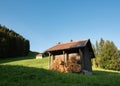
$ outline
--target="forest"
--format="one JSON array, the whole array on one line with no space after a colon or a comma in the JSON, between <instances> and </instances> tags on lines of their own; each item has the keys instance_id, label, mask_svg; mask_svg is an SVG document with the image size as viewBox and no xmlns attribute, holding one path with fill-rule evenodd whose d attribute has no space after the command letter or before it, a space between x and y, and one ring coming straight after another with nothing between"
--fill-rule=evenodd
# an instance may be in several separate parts
<instances>
[{"instance_id":1,"label":"forest","mask_svg":"<svg viewBox=\"0 0 120 86\"><path fill-rule=\"evenodd\" d=\"M30 49L30 45L29 40L25 39L24 37L12 30L11 30L8 28L4 26L0 25L0 58L12 57L10 58L14 57L23 56L25 56L29 53Z\"/></svg>"},{"instance_id":2,"label":"forest","mask_svg":"<svg viewBox=\"0 0 120 86\"><path fill-rule=\"evenodd\" d=\"M93 66L100 68L112 70L115 70L120 71L120 51L115 45L113 41L105 40L102 38L101 37L100 41L96 41L96 43L97 44L93 45L94 52L96 57L94 57L96 58L92 60Z\"/></svg>"}]
</instances>

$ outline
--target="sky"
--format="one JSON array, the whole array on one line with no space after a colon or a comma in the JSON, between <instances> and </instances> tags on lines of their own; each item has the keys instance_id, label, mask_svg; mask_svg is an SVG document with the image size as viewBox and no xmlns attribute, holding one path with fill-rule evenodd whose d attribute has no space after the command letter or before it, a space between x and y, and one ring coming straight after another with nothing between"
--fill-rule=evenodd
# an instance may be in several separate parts
<instances>
[{"instance_id":1,"label":"sky","mask_svg":"<svg viewBox=\"0 0 120 86\"><path fill-rule=\"evenodd\" d=\"M9 28L22 35L22 36L30 41L30 50L32 51L43 52L47 49L56 44L59 42L64 43L64 42L68 42L71 40L77 40L90 39L93 44L95 44L96 40L100 40L101 37L105 40L109 40L114 42L116 46L120 49L120 0L0 0L0 24L5 26Z\"/></svg>"}]
</instances>

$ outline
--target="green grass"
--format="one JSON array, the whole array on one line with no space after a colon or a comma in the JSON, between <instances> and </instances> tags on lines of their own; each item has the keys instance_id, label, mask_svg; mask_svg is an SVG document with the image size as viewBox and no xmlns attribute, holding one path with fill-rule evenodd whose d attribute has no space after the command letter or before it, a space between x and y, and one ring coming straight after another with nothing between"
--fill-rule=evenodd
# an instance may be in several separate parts
<instances>
[{"instance_id":1,"label":"green grass","mask_svg":"<svg viewBox=\"0 0 120 86\"><path fill-rule=\"evenodd\" d=\"M10 58L4 59L0 59L0 86L119 86L120 84L120 72L110 71L106 70L96 69L93 71L93 75L83 75L77 74L65 73L61 73L53 71L51 71L47 69L48 63L48 58L39 59L35 59L35 54L30 54L29 56L25 57L12 58L11 60Z\"/></svg>"},{"instance_id":2,"label":"green grass","mask_svg":"<svg viewBox=\"0 0 120 86\"><path fill-rule=\"evenodd\" d=\"M35 59L35 57L36 53L30 53L28 56L24 57L10 58L4 59L0 59L0 65L8 65L15 66L13 65L18 66L23 66L28 67L41 68L47 69L48 68L48 64L47 61L48 63L48 58L39 59Z\"/></svg>"}]
</instances>

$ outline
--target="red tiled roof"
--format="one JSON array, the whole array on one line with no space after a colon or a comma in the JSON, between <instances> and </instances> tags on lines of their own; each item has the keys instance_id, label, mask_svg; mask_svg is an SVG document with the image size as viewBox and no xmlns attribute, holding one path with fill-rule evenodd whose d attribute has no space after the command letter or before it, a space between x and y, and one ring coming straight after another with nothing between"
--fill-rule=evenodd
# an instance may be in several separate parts
<instances>
[{"instance_id":1,"label":"red tiled roof","mask_svg":"<svg viewBox=\"0 0 120 86\"><path fill-rule=\"evenodd\" d=\"M60 50L70 49L73 48L77 48L86 46L86 45L88 41L89 40L82 40L78 41L75 41L66 43L58 44L46 50L46 52Z\"/></svg>"}]
</instances>

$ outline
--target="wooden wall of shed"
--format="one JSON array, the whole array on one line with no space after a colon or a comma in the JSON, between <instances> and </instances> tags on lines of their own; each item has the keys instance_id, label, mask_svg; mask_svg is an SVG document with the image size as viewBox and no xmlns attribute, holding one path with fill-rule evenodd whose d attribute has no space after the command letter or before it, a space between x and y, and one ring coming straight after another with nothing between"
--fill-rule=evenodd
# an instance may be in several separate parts
<instances>
[{"instance_id":1,"label":"wooden wall of shed","mask_svg":"<svg viewBox=\"0 0 120 86\"><path fill-rule=\"evenodd\" d=\"M90 56L88 47L85 47L83 50L83 55L84 53L83 58L83 70L88 70L86 71L92 72L92 68L91 57Z\"/></svg>"},{"instance_id":2,"label":"wooden wall of shed","mask_svg":"<svg viewBox=\"0 0 120 86\"><path fill-rule=\"evenodd\" d=\"M64 58L63 54L59 55L55 55L55 59L54 60L58 58L63 61L64 60L63 56Z\"/></svg>"},{"instance_id":3,"label":"wooden wall of shed","mask_svg":"<svg viewBox=\"0 0 120 86\"><path fill-rule=\"evenodd\" d=\"M72 53L68 55L69 59L72 58L76 58L76 60L80 60L80 55L77 53Z\"/></svg>"},{"instance_id":4,"label":"wooden wall of shed","mask_svg":"<svg viewBox=\"0 0 120 86\"><path fill-rule=\"evenodd\" d=\"M68 54L68 59L73 58L77 59L75 60L80 60L80 55L77 53L70 53L72 54ZM58 58L62 60L63 62L64 60L64 56L62 55L55 55L55 59Z\"/></svg>"}]
</instances>

